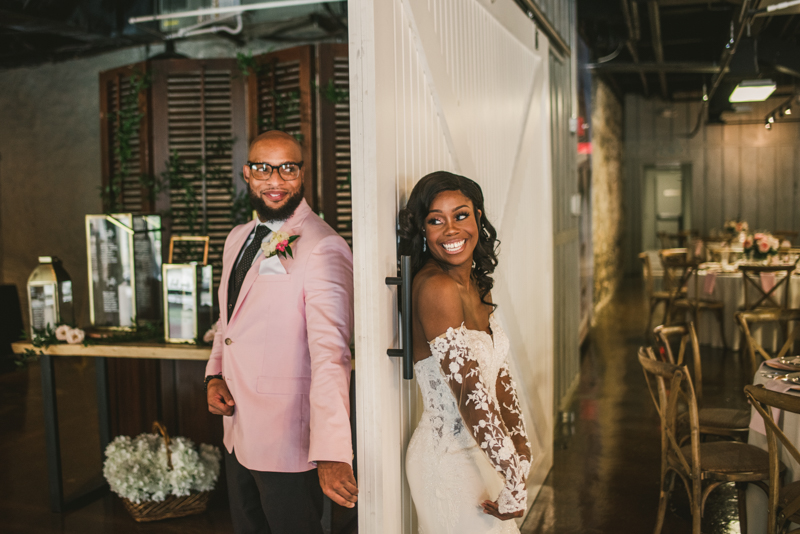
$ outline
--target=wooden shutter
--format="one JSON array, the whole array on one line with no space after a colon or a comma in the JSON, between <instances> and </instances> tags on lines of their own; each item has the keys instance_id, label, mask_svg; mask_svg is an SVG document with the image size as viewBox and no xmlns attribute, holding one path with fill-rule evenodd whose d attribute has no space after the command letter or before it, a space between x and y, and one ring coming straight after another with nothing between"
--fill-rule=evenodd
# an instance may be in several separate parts
<instances>
[{"instance_id":1,"label":"wooden shutter","mask_svg":"<svg viewBox=\"0 0 800 534\"><path fill-rule=\"evenodd\" d=\"M153 211L153 194L148 188L142 185L141 175L152 175L150 124L150 91L149 84L146 80L137 96L132 94L132 80L148 79L148 62L141 62L100 73L100 108L101 130L102 185L104 192L116 177L120 180L120 193L112 198L104 194L104 211L141 213ZM119 150L121 137L122 122L125 115L134 117L138 115L138 120L134 120L130 132L122 135L130 146L130 156L121 161Z\"/></svg>"},{"instance_id":2,"label":"wooden shutter","mask_svg":"<svg viewBox=\"0 0 800 534\"><path fill-rule=\"evenodd\" d=\"M222 255L225 239L235 224L232 211L233 198L244 190L240 165L246 158L246 131L244 117L244 81L237 69L235 60L227 59L198 60L176 59L153 62L153 96L154 138L158 140L154 148L155 170L161 176L168 170L170 159L177 156L182 171L170 181L169 187L158 197L158 209L172 214L167 220L169 235L208 235L210 239L209 263L214 266L214 284L218 288L222 267ZM174 262L189 261L198 258L181 257L180 251L176 251Z\"/></svg>"},{"instance_id":3,"label":"wooden shutter","mask_svg":"<svg viewBox=\"0 0 800 534\"><path fill-rule=\"evenodd\" d=\"M319 211L316 175L316 149L315 114L312 84L314 78L313 45L292 48L255 56L255 72L248 75L248 92L249 140L268 130L279 129L296 136L302 145L305 174L305 198L314 211Z\"/></svg>"},{"instance_id":4,"label":"wooden shutter","mask_svg":"<svg viewBox=\"0 0 800 534\"><path fill-rule=\"evenodd\" d=\"M318 102L319 106L319 152L321 173L319 179L322 183L322 211L325 219L352 247L352 201L351 192L350 135L349 68L348 46L344 44L319 44L317 51L317 69L319 80Z\"/></svg>"}]
</instances>

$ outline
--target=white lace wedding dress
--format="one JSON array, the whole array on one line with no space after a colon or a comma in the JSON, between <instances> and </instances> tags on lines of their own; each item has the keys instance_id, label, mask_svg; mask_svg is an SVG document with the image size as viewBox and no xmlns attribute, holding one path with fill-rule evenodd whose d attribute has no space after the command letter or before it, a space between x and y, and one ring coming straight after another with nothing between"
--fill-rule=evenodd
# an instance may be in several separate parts
<instances>
[{"instance_id":1,"label":"white lace wedding dress","mask_svg":"<svg viewBox=\"0 0 800 534\"><path fill-rule=\"evenodd\" d=\"M450 328L446 333L430 342L432 356L415 364L416 376L425 404L421 420L409 443L406 458L406 472L419 521L419 534L494 534L519 532L514 520L502 521L483 512L480 504L486 500L497 501L501 514L526 509L525 481L530 467L530 449L514 384L508 369L509 341L492 315L490 319L491 336L485 332L466 329L464 325L457 329Z\"/></svg>"}]
</instances>

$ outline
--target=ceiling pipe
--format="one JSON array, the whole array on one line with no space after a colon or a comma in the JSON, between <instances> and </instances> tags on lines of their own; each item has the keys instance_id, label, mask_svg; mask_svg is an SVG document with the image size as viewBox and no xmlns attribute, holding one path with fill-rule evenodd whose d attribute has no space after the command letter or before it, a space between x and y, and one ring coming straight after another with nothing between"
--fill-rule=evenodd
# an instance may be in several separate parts
<instances>
[{"instance_id":1,"label":"ceiling pipe","mask_svg":"<svg viewBox=\"0 0 800 534\"><path fill-rule=\"evenodd\" d=\"M301 6L315 4L336 3L345 1L347 0L276 0L269 2L263 2L252 4L200 9L188 11L136 17L129 18L129 24L136 24L146 22L165 20L170 20L180 18L225 14L239 14L248 11L262 10L276 8Z\"/></svg>"},{"instance_id":2,"label":"ceiling pipe","mask_svg":"<svg viewBox=\"0 0 800 534\"><path fill-rule=\"evenodd\" d=\"M666 73L718 74L720 71L720 66L712 64L697 62L668 62L660 63L650 62L628 63L617 62L611 63L598 63L587 64L587 69L595 71L601 71L605 73L635 73L639 72Z\"/></svg>"},{"instance_id":3,"label":"ceiling pipe","mask_svg":"<svg viewBox=\"0 0 800 534\"><path fill-rule=\"evenodd\" d=\"M730 64L732 58L741 39L745 29L752 20L754 16L749 10L751 0L743 0L737 19L738 19L739 26L731 40L728 47L724 50L720 64L720 72L713 77L711 88L702 102L695 126L684 138L693 138L698 133L706 115L709 104L719 87Z\"/></svg>"},{"instance_id":4,"label":"ceiling pipe","mask_svg":"<svg viewBox=\"0 0 800 534\"><path fill-rule=\"evenodd\" d=\"M766 13L771 13L785 9L795 6L800 5L800 0L791 0L776 4L770 5L760 9L751 10L749 14L752 16L754 15Z\"/></svg>"},{"instance_id":5,"label":"ceiling pipe","mask_svg":"<svg viewBox=\"0 0 800 534\"><path fill-rule=\"evenodd\" d=\"M660 64L664 63L664 58L661 33L660 16L660 12L658 4L656 0L649 0L648 5L648 11L649 15L652 41L656 62ZM668 99L668 92L666 75L663 71L659 71L659 79L661 87L662 96L665 100Z\"/></svg>"},{"instance_id":6,"label":"ceiling pipe","mask_svg":"<svg viewBox=\"0 0 800 534\"><path fill-rule=\"evenodd\" d=\"M629 9L631 6L629 0L621 0L621 5L626 25L630 36L626 42L626 46L632 58L634 64L638 64L639 60L638 51L635 42L639 39L637 30L638 24L637 20L635 27L632 21L634 11ZM645 96L649 94L649 89L646 76L643 71L639 70L638 72L641 80ZM635 11L635 17L638 19L638 7Z\"/></svg>"}]
</instances>

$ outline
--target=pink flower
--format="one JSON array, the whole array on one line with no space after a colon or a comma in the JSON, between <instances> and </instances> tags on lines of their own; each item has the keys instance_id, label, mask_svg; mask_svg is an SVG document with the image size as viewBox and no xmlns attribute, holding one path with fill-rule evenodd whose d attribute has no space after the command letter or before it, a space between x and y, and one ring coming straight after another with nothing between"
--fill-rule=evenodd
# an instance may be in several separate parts
<instances>
[{"instance_id":1,"label":"pink flower","mask_svg":"<svg viewBox=\"0 0 800 534\"><path fill-rule=\"evenodd\" d=\"M765 253L769 251L771 247L770 248L770 244L767 240L763 240L758 242L758 248L761 253Z\"/></svg>"},{"instance_id":2,"label":"pink flower","mask_svg":"<svg viewBox=\"0 0 800 534\"><path fill-rule=\"evenodd\" d=\"M57 340L63 341L67 341L68 334L71 329L70 325L62 324L57 327L55 331L55 336Z\"/></svg>"},{"instance_id":3,"label":"pink flower","mask_svg":"<svg viewBox=\"0 0 800 534\"><path fill-rule=\"evenodd\" d=\"M755 240L758 241L759 241L765 237L764 233L755 233L754 236Z\"/></svg>"},{"instance_id":4,"label":"pink flower","mask_svg":"<svg viewBox=\"0 0 800 534\"><path fill-rule=\"evenodd\" d=\"M83 330L77 328L75 329L71 329L67 334L66 339L67 343L72 344L76 344L81 343L84 339L85 334Z\"/></svg>"},{"instance_id":5,"label":"pink flower","mask_svg":"<svg viewBox=\"0 0 800 534\"><path fill-rule=\"evenodd\" d=\"M743 244L744 248L748 249L752 247L753 246L753 242L752 238L748 237L744 240Z\"/></svg>"}]
</instances>

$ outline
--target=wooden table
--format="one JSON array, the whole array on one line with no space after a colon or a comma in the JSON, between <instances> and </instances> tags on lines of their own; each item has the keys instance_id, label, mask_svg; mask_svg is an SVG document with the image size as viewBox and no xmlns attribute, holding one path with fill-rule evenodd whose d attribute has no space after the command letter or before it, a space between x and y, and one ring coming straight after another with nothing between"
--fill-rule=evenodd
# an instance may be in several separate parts
<instances>
[{"instance_id":1,"label":"wooden table","mask_svg":"<svg viewBox=\"0 0 800 534\"><path fill-rule=\"evenodd\" d=\"M49 488L51 508L53 512L59 513L70 507L78 506L93 499L105 489L105 483L71 499L65 499L63 489L55 378L53 357L96 357L96 383L101 456L103 457L110 440L108 383L107 378L107 358L121 358L206 361L210 358L211 348L188 344L135 343L118 345L100 344L85 346L81 344L70 345L64 344L53 345L45 349L37 349L31 343L19 342L11 344L15 354L22 354L28 349L43 353L40 357Z\"/></svg>"}]
</instances>

